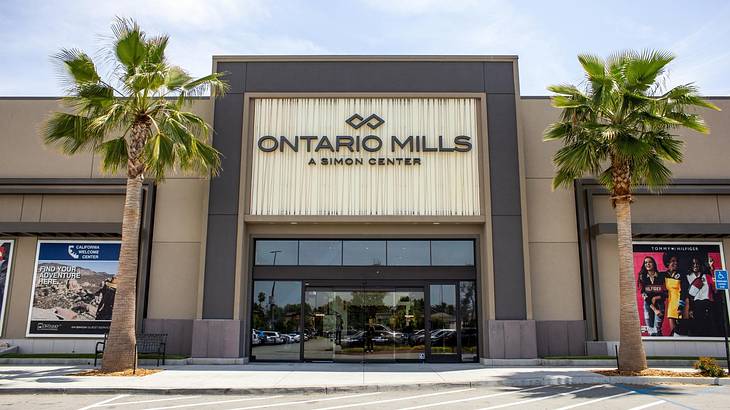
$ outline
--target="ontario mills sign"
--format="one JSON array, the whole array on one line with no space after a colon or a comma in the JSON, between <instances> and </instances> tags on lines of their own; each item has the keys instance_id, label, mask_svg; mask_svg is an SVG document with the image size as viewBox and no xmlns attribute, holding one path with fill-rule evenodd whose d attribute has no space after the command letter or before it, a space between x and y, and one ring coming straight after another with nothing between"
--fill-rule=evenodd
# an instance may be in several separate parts
<instances>
[{"instance_id":1,"label":"ontario mills sign","mask_svg":"<svg viewBox=\"0 0 730 410\"><path fill-rule=\"evenodd\" d=\"M376 130L385 124L385 120L375 113L365 118L356 112L344 121L355 131L348 135L304 135L284 136L264 135L257 138L257 149L264 153L302 152L319 154L316 158L311 156L306 164L314 166L358 166L362 165L381 166L403 165L408 166L422 165L422 153L467 153L473 149L472 137L467 135L440 135L436 136L420 135L394 135L384 136L378 135ZM370 156L365 158L352 153L381 153L378 157ZM337 156L338 153L343 154L347 152L348 156ZM328 157L328 153L334 154Z\"/></svg>"}]
</instances>

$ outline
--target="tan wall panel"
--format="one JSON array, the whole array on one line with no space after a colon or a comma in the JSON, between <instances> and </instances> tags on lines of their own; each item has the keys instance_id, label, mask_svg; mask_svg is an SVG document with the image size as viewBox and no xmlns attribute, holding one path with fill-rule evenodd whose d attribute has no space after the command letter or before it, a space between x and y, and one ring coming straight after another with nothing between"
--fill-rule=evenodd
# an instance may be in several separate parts
<instances>
[{"instance_id":1,"label":"tan wall panel","mask_svg":"<svg viewBox=\"0 0 730 410\"><path fill-rule=\"evenodd\" d=\"M169 179L158 185L155 210L154 237L154 242L200 242L202 233L204 198L205 192L208 188L208 181L201 179Z\"/></svg>"},{"instance_id":2,"label":"tan wall panel","mask_svg":"<svg viewBox=\"0 0 730 410\"><path fill-rule=\"evenodd\" d=\"M718 205L720 216L720 223L730 223L730 195L718 195Z\"/></svg>"},{"instance_id":3,"label":"tan wall panel","mask_svg":"<svg viewBox=\"0 0 730 410\"><path fill-rule=\"evenodd\" d=\"M4 126L0 134L4 146L14 148L0 150L0 175L7 178L18 177L26 178L33 177L60 178L83 177L124 177L123 171L112 176L101 172L101 159L87 152L71 156L63 155L58 148L44 146L40 132L44 123L52 112L64 109L58 99L45 99L29 98L27 99L0 99L0 123ZM212 123L212 105L207 97L195 100L190 110ZM169 177L183 176L172 173Z\"/></svg>"},{"instance_id":4,"label":"tan wall panel","mask_svg":"<svg viewBox=\"0 0 730 410\"><path fill-rule=\"evenodd\" d=\"M23 100L13 99L0 99L0 124L3 124L0 136L4 149L0 149L0 175L7 178L20 177L50 177L54 178L69 177L90 177L92 168L92 155L88 153L76 155L72 158L63 155L57 148L44 146L40 132L43 122L47 119L51 112L61 109L58 100L34 99Z\"/></svg>"},{"instance_id":5,"label":"tan wall panel","mask_svg":"<svg viewBox=\"0 0 730 410\"><path fill-rule=\"evenodd\" d=\"M120 195L44 195L41 214L41 222L74 222L78 221L89 222L122 222L124 202L124 196Z\"/></svg>"},{"instance_id":6,"label":"tan wall panel","mask_svg":"<svg viewBox=\"0 0 730 410\"><path fill-rule=\"evenodd\" d=\"M527 179L526 181L526 195L529 242L577 242L577 232L574 193L572 189L551 190L551 179Z\"/></svg>"},{"instance_id":7,"label":"tan wall panel","mask_svg":"<svg viewBox=\"0 0 730 410\"><path fill-rule=\"evenodd\" d=\"M603 340L619 340L619 304L618 271L618 260L617 235L602 235L597 238L598 264L598 270L597 274L600 292L598 296L600 305L601 315L601 320L599 324L603 331Z\"/></svg>"},{"instance_id":8,"label":"tan wall panel","mask_svg":"<svg viewBox=\"0 0 730 410\"><path fill-rule=\"evenodd\" d=\"M583 320L581 281L578 250L577 243L529 243L531 274L533 316L535 320Z\"/></svg>"},{"instance_id":9,"label":"tan wall panel","mask_svg":"<svg viewBox=\"0 0 730 410\"><path fill-rule=\"evenodd\" d=\"M33 237L22 237L15 240L15 249L13 253L13 257L10 288L8 294L8 301L6 307L5 328L2 334L2 338L24 338L26 333L33 273L35 265L35 261L37 242L37 238Z\"/></svg>"},{"instance_id":10,"label":"tan wall panel","mask_svg":"<svg viewBox=\"0 0 730 410\"><path fill-rule=\"evenodd\" d=\"M525 162L525 174L527 178L552 178L554 172L554 168L552 164L552 157L554 153L560 146L560 142L543 142L543 133L550 123L557 121L559 118L559 111L551 107L549 99L522 99L520 102L522 112L520 117L522 122Z\"/></svg>"},{"instance_id":11,"label":"tan wall panel","mask_svg":"<svg viewBox=\"0 0 730 410\"><path fill-rule=\"evenodd\" d=\"M153 243L150 274L149 279L148 312L148 318L181 319L195 319L199 267L200 247L199 243Z\"/></svg>"},{"instance_id":12,"label":"tan wall panel","mask_svg":"<svg viewBox=\"0 0 730 410\"><path fill-rule=\"evenodd\" d=\"M23 205L21 217L21 222L39 222L41 217L43 195L24 195L23 201Z\"/></svg>"},{"instance_id":13,"label":"tan wall panel","mask_svg":"<svg viewBox=\"0 0 730 410\"><path fill-rule=\"evenodd\" d=\"M710 135L704 135L693 131L681 130L678 135L686 142L685 158L682 164L674 165L670 167L673 171L675 178L728 178L728 168L721 164L727 164L728 153L730 153L730 114L730 99L710 99L710 101L720 107L724 111L718 112L704 109L700 111L711 130Z\"/></svg>"},{"instance_id":14,"label":"tan wall panel","mask_svg":"<svg viewBox=\"0 0 730 410\"><path fill-rule=\"evenodd\" d=\"M711 129L711 134L707 136L693 131L685 130L678 130L679 137L686 142L684 163L670 166L674 173L674 178L727 178L728 174L726 167L717 165L727 163L727 154L730 150L730 117L727 113L730 109L730 99L708 99L724 111L718 112L704 109L699 111ZM543 143L542 138L543 131L553 122L558 121L559 110L551 107L549 99L521 99L522 114L521 118L524 132L526 177L549 177L553 176L552 155L560 146L559 142Z\"/></svg>"},{"instance_id":15,"label":"tan wall panel","mask_svg":"<svg viewBox=\"0 0 730 410\"><path fill-rule=\"evenodd\" d=\"M0 195L0 222L19 222L21 219L23 203L23 195Z\"/></svg>"},{"instance_id":16,"label":"tan wall panel","mask_svg":"<svg viewBox=\"0 0 730 410\"><path fill-rule=\"evenodd\" d=\"M719 221L717 197L712 195L635 195L632 205L632 223L718 223ZM595 223L616 223L615 213L607 196L598 196L594 199Z\"/></svg>"}]
</instances>

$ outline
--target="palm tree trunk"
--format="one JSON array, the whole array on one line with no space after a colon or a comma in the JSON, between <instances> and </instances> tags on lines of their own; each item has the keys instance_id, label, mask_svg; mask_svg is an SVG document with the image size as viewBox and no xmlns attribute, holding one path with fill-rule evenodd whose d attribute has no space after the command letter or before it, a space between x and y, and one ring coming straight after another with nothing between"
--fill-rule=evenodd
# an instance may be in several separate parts
<instances>
[{"instance_id":1,"label":"palm tree trunk","mask_svg":"<svg viewBox=\"0 0 730 410\"><path fill-rule=\"evenodd\" d=\"M127 184L122 226L122 241L119 260L119 270L116 277L117 285L112 316L112 321L102 362L102 372L114 372L128 370L136 367L136 287L137 275L141 202L144 163L142 159L143 151L149 131L149 124L142 121L132 125L132 138L128 148Z\"/></svg>"},{"instance_id":2,"label":"palm tree trunk","mask_svg":"<svg viewBox=\"0 0 730 410\"><path fill-rule=\"evenodd\" d=\"M122 241L119 262L119 270L116 277L117 287L114 303L111 326L102 362L102 371L107 372L122 371L136 367L135 335L136 301L136 287L141 198L142 176L128 179L122 226Z\"/></svg>"},{"instance_id":3,"label":"palm tree trunk","mask_svg":"<svg viewBox=\"0 0 730 410\"><path fill-rule=\"evenodd\" d=\"M633 251L631 221L631 213L630 196L626 195L615 199L615 210L617 222L619 265L620 311L620 334L619 371L640 371L647 368L646 358L641 336L640 324L636 302L636 289L633 269Z\"/></svg>"}]
</instances>

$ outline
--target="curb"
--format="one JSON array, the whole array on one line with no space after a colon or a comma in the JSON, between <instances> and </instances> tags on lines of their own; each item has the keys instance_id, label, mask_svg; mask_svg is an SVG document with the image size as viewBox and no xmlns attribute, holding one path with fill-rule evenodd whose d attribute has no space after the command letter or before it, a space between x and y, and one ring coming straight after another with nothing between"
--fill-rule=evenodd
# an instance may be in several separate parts
<instances>
[{"instance_id":1,"label":"curb","mask_svg":"<svg viewBox=\"0 0 730 410\"><path fill-rule=\"evenodd\" d=\"M486 367L615 367L615 360L599 359L484 359L479 363ZM0 358L0 365L93 365L93 359L66 358ZM185 358L183 359L166 359L166 366L205 365L248 365L249 360L241 358ZM650 367L692 367L695 361L685 360L649 359L648 363ZM156 365L156 359L139 359L139 365Z\"/></svg>"},{"instance_id":2,"label":"curb","mask_svg":"<svg viewBox=\"0 0 730 410\"><path fill-rule=\"evenodd\" d=\"M4 394L142 394L165 395L254 395L277 394L329 394L351 392L370 392L403 391L429 389L492 387L531 387L545 385L623 384L635 385L683 384L713 386L730 386L730 378L676 377L654 377L585 375L587 376L548 376L532 378L487 380L466 382L453 382L377 385L310 386L296 387L248 388L150 388L144 387L140 388L122 387L118 388L108 387L49 387L45 388L31 387L18 387L0 388L0 392Z\"/></svg>"}]
</instances>

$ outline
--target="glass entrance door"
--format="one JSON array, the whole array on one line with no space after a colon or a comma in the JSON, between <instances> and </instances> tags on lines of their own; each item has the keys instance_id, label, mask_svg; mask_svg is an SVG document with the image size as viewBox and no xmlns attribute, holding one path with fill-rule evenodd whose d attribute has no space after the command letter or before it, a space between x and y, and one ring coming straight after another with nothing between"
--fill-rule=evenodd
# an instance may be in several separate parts
<instances>
[{"instance_id":1,"label":"glass entrance door","mask_svg":"<svg viewBox=\"0 0 730 410\"><path fill-rule=\"evenodd\" d=\"M458 339L456 296L456 284L431 284L429 287L429 317L430 321L429 344L430 359L437 361L458 361Z\"/></svg>"},{"instance_id":2,"label":"glass entrance door","mask_svg":"<svg viewBox=\"0 0 730 410\"><path fill-rule=\"evenodd\" d=\"M365 288L357 289L307 288L305 292L304 320L305 336L303 351L305 360L325 360L353 362L375 361L418 360L424 358L425 346L424 293L422 289L396 288Z\"/></svg>"}]
</instances>

